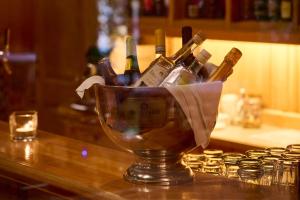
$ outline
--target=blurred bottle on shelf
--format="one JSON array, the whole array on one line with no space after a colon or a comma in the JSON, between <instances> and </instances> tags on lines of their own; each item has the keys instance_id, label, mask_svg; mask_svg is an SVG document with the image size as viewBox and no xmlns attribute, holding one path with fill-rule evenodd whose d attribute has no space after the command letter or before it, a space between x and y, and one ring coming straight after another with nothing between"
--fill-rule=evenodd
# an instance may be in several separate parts
<instances>
[{"instance_id":1,"label":"blurred bottle on shelf","mask_svg":"<svg viewBox=\"0 0 300 200\"><path fill-rule=\"evenodd\" d=\"M142 12L144 16L149 16L154 15L155 11L154 13L154 0L143 0L142 9L143 12Z\"/></svg>"},{"instance_id":2,"label":"blurred bottle on shelf","mask_svg":"<svg viewBox=\"0 0 300 200\"><path fill-rule=\"evenodd\" d=\"M167 12L166 5L165 6L165 1L163 0L154 0L154 5L155 15L158 16L166 16Z\"/></svg>"},{"instance_id":3,"label":"blurred bottle on shelf","mask_svg":"<svg viewBox=\"0 0 300 200\"><path fill-rule=\"evenodd\" d=\"M255 18L254 15L254 1L252 0L243 0L241 6L241 19L244 20L250 20Z\"/></svg>"},{"instance_id":4,"label":"blurred bottle on shelf","mask_svg":"<svg viewBox=\"0 0 300 200\"><path fill-rule=\"evenodd\" d=\"M167 16L168 12L168 1L164 0L142 0L141 3L141 7L142 15L145 16ZM132 11L131 12L132 14Z\"/></svg>"},{"instance_id":5,"label":"blurred bottle on shelf","mask_svg":"<svg viewBox=\"0 0 300 200\"><path fill-rule=\"evenodd\" d=\"M290 21L292 18L292 0L281 0L280 10L281 12L281 19L285 21Z\"/></svg>"},{"instance_id":6,"label":"blurred bottle on shelf","mask_svg":"<svg viewBox=\"0 0 300 200\"><path fill-rule=\"evenodd\" d=\"M280 0L268 0L268 18L271 20L275 20L275 21L280 19Z\"/></svg>"},{"instance_id":7,"label":"blurred bottle on shelf","mask_svg":"<svg viewBox=\"0 0 300 200\"><path fill-rule=\"evenodd\" d=\"M200 7L201 0L187 0L186 3L186 11L185 11L187 19L188 18L197 18L201 15L199 15Z\"/></svg>"},{"instance_id":8,"label":"blurred bottle on shelf","mask_svg":"<svg viewBox=\"0 0 300 200\"><path fill-rule=\"evenodd\" d=\"M156 29L155 32L155 58L157 58L161 56L165 56L166 54L165 37L165 31L162 29Z\"/></svg>"},{"instance_id":9,"label":"blurred bottle on shelf","mask_svg":"<svg viewBox=\"0 0 300 200\"><path fill-rule=\"evenodd\" d=\"M268 0L254 0L254 15L257 21L258 20L268 20Z\"/></svg>"},{"instance_id":10,"label":"blurred bottle on shelf","mask_svg":"<svg viewBox=\"0 0 300 200\"><path fill-rule=\"evenodd\" d=\"M225 10L225 1L223 0L204 0L204 5L202 9L204 19L205 18L224 18ZM200 15L202 15L201 13Z\"/></svg>"}]
</instances>

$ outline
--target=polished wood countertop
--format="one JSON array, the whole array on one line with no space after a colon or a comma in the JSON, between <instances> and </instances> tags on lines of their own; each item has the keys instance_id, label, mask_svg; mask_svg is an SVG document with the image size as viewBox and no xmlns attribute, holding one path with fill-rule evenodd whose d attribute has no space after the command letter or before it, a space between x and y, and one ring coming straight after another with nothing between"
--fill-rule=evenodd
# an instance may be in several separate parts
<instances>
[{"instance_id":1,"label":"polished wood countertop","mask_svg":"<svg viewBox=\"0 0 300 200\"><path fill-rule=\"evenodd\" d=\"M252 185L224 178L199 173L195 175L195 180L191 183L175 186L167 186L137 185L126 182L122 177L124 172L134 159L133 155L128 153L83 142L78 140L68 138L42 131L38 131L38 138L32 142L13 142L9 140L9 129L8 124L4 122L0 122L0 177L6 177L25 182L29 179L28 184L39 183L36 187L46 190L51 186L70 192L68 195L61 195L60 198L71 199L132 199L298 199L299 195L295 188L273 187Z\"/></svg>"}]
</instances>

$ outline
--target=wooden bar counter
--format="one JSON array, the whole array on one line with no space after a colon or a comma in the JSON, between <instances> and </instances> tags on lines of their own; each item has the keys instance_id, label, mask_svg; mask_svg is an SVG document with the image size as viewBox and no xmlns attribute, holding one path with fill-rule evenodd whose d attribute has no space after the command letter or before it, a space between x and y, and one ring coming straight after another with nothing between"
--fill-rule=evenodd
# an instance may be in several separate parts
<instances>
[{"instance_id":1,"label":"wooden bar counter","mask_svg":"<svg viewBox=\"0 0 300 200\"><path fill-rule=\"evenodd\" d=\"M9 138L9 129L8 124L0 121L0 199L13 199L13 195L17 199L48 199L81 199L156 199L268 199L298 199L299 195L295 188L289 188L274 186L270 187L247 184L241 182L200 173L195 175L195 180L191 183L175 186L164 186L136 185L124 181L122 175L129 165L133 162L134 158L131 154L113 149L107 148L60 136L42 131L38 131L38 138L32 142L12 142ZM14 183L17 187L11 187ZM9 193L5 196L4 192Z\"/></svg>"}]
</instances>

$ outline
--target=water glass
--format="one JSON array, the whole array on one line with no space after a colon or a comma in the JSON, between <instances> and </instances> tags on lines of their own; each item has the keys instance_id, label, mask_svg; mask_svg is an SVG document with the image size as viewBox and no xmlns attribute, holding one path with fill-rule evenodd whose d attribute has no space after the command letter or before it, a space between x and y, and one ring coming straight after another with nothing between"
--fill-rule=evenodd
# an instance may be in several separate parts
<instances>
[{"instance_id":1,"label":"water glass","mask_svg":"<svg viewBox=\"0 0 300 200\"><path fill-rule=\"evenodd\" d=\"M282 153L283 155L286 151L287 152L286 148L278 147L271 147L266 149L268 152L269 150L270 155L275 156L282 156Z\"/></svg>"},{"instance_id":2,"label":"water glass","mask_svg":"<svg viewBox=\"0 0 300 200\"><path fill-rule=\"evenodd\" d=\"M262 162L262 164L264 172L263 176L262 176L260 181L260 185L264 185L269 186L275 183L276 176L277 172L275 166L276 162L282 158L279 156L266 156L261 158Z\"/></svg>"},{"instance_id":3,"label":"water glass","mask_svg":"<svg viewBox=\"0 0 300 200\"><path fill-rule=\"evenodd\" d=\"M189 167L195 172L202 172L203 166L204 160L205 162L205 158L204 154L185 154L182 159L184 164Z\"/></svg>"},{"instance_id":4,"label":"water glass","mask_svg":"<svg viewBox=\"0 0 300 200\"><path fill-rule=\"evenodd\" d=\"M233 178L238 179L239 177L238 172L237 172L239 168L238 163L241 159L245 158L245 156L244 154L236 153L224 153L223 156L224 163L223 174L225 176L228 178Z\"/></svg>"},{"instance_id":5,"label":"water glass","mask_svg":"<svg viewBox=\"0 0 300 200\"><path fill-rule=\"evenodd\" d=\"M244 158L246 159L241 159L238 163L239 166L238 173L241 181L248 183L255 184L260 184L260 180L264 172L263 171L262 164L261 160L257 159L256 159Z\"/></svg>"},{"instance_id":6,"label":"water glass","mask_svg":"<svg viewBox=\"0 0 300 200\"><path fill-rule=\"evenodd\" d=\"M254 150L249 150L245 152L246 156L249 158L256 159L260 159L258 158L266 156L270 155L269 151L268 150L264 150L256 149Z\"/></svg>"},{"instance_id":7,"label":"water glass","mask_svg":"<svg viewBox=\"0 0 300 200\"><path fill-rule=\"evenodd\" d=\"M291 152L300 153L300 144L291 144L287 146L286 149Z\"/></svg>"},{"instance_id":8,"label":"water glass","mask_svg":"<svg viewBox=\"0 0 300 200\"><path fill-rule=\"evenodd\" d=\"M30 141L36 138L37 132L38 120L38 116L37 111L16 111L12 113L11 113L9 117L10 137L12 141Z\"/></svg>"}]
</instances>

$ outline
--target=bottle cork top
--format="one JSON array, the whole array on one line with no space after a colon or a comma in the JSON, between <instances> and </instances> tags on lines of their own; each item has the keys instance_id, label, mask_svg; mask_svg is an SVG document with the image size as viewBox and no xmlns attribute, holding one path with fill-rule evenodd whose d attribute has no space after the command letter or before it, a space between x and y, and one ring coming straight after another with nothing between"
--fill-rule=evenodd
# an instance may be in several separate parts
<instances>
[{"instance_id":1,"label":"bottle cork top","mask_svg":"<svg viewBox=\"0 0 300 200\"><path fill-rule=\"evenodd\" d=\"M182 37L182 45L186 44L193 36L192 33L192 27L190 26L186 26L182 27L181 33Z\"/></svg>"},{"instance_id":2,"label":"bottle cork top","mask_svg":"<svg viewBox=\"0 0 300 200\"><path fill-rule=\"evenodd\" d=\"M155 45L158 46L165 46L165 33L163 29L156 29L155 32Z\"/></svg>"},{"instance_id":3,"label":"bottle cork top","mask_svg":"<svg viewBox=\"0 0 300 200\"><path fill-rule=\"evenodd\" d=\"M236 64L241 57L242 56L242 52L238 49L236 48L232 48L230 51L230 53L229 51L225 57L225 61L226 60L233 62L233 64Z\"/></svg>"},{"instance_id":4,"label":"bottle cork top","mask_svg":"<svg viewBox=\"0 0 300 200\"><path fill-rule=\"evenodd\" d=\"M205 34L202 32L200 31L196 33L193 37L193 39L194 43L198 44L198 45L202 43L206 38Z\"/></svg>"},{"instance_id":5,"label":"bottle cork top","mask_svg":"<svg viewBox=\"0 0 300 200\"><path fill-rule=\"evenodd\" d=\"M207 51L204 49L203 48L199 54L197 54L196 59L203 64L207 62L207 61L211 56L211 54Z\"/></svg>"},{"instance_id":6,"label":"bottle cork top","mask_svg":"<svg viewBox=\"0 0 300 200\"><path fill-rule=\"evenodd\" d=\"M136 55L136 46L134 38L132 36L128 36L126 39L126 57L133 55Z\"/></svg>"}]
</instances>

